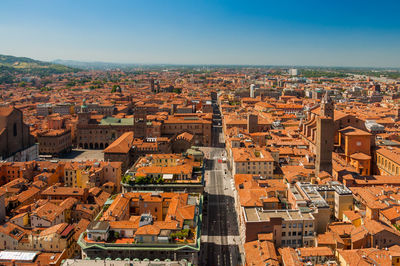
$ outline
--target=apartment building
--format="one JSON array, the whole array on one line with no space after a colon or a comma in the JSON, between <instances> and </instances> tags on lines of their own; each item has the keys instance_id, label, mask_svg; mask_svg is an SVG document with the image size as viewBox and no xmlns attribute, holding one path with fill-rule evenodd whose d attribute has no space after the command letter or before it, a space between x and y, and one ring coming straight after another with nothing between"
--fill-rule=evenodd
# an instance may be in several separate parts
<instances>
[{"instance_id":1,"label":"apartment building","mask_svg":"<svg viewBox=\"0 0 400 266\"><path fill-rule=\"evenodd\" d=\"M343 220L343 211L353 210L353 195L350 189L340 183L336 181L331 181L323 185L315 185L308 183L303 183L297 182L296 185L300 190L305 197L305 200L310 201L314 201L318 200L318 196L315 195L317 192L322 198L329 206L332 211L331 215L338 219Z\"/></svg>"},{"instance_id":2,"label":"apartment building","mask_svg":"<svg viewBox=\"0 0 400 266\"><path fill-rule=\"evenodd\" d=\"M29 239L33 250L39 250L43 252L61 252L65 251L67 257L70 257L75 251L77 247L75 242L73 238L75 231L74 226L67 223L60 223L53 226L40 231L38 234L30 234Z\"/></svg>"},{"instance_id":3,"label":"apartment building","mask_svg":"<svg viewBox=\"0 0 400 266\"><path fill-rule=\"evenodd\" d=\"M64 170L64 184L69 187L87 188L98 187L107 182L111 182L115 183L117 191L120 191L121 174L122 168L121 170L122 163L120 162L87 161L83 162L69 162L65 163Z\"/></svg>"},{"instance_id":4,"label":"apartment building","mask_svg":"<svg viewBox=\"0 0 400 266\"><path fill-rule=\"evenodd\" d=\"M266 178L273 178L274 170L274 159L270 153L264 149L260 148L232 148L232 175L241 174L257 174Z\"/></svg>"},{"instance_id":5,"label":"apartment building","mask_svg":"<svg viewBox=\"0 0 400 266\"><path fill-rule=\"evenodd\" d=\"M200 218L202 202L202 198L199 194L175 193L160 193L156 192L146 193L131 192L118 195L114 201L100 219L100 221L94 221L86 228L86 233L81 235L78 241L82 251L82 258L92 257L107 258L135 257L141 259L155 259L161 257L173 260L185 259L194 264L198 264L198 254L200 250Z\"/></svg>"},{"instance_id":6,"label":"apartment building","mask_svg":"<svg viewBox=\"0 0 400 266\"><path fill-rule=\"evenodd\" d=\"M319 234L325 232L327 226L332 219L343 219L343 212L349 210L353 210L353 196L351 191L343 185L335 181L333 182L329 182L324 185L317 185L306 182L296 182L295 185L289 185L288 194L288 200L292 207L293 208L309 208L313 210L313 214L316 219L316 230Z\"/></svg>"},{"instance_id":7,"label":"apartment building","mask_svg":"<svg viewBox=\"0 0 400 266\"><path fill-rule=\"evenodd\" d=\"M194 157L189 155L175 154L150 154L138 159L136 163L128 170L127 175L130 176L130 181L137 181L140 179L144 179L149 181L149 183L155 183L161 181L157 183L168 182L185 182L183 183L197 182L201 181L202 175L203 174L202 169L203 166L201 161L196 161Z\"/></svg>"},{"instance_id":8,"label":"apartment building","mask_svg":"<svg viewBox=\"0 0 400 266\"><path fill-rule=\"evenodd\" d=\"M253 207L242 207L240 215L241 215L240 219L243 219L243 225L240 232L243 242L256 241L259 234L272 233L274 242L276 247L283 247L287 246L291 247L314 246L315 236L315 217L310 213L303 213L299 210L262 210L261 208Z\"/></svg>"},{"instance_id":9,"label":"apartment building","mask_svg":"<svg viewBox=\"0 0 400 266\"><path fill-rule=\"evenodd\" d=\"M3 185L19 178L27 178L32 175L35 164L34 162L3 162L1 163L0 164L0 184Z\"/></svg>"},{"instance_id":10,"label":"apartment building","mask_svg":"<svg viewBox=\"0 0 400 266\"><path fill-rule=\"evenodd\" d=\"M17 225L8 222L0 226L0 249L3 250L11 250L24 249L23 246L24 248L23 240L27 239L28 237L28 231L21 227Z\"/></svg>"},{"instance_id":11,"label":"apartment building","mask_svg":"<svg viewBox=\"0 0 400 266\"><path fill-rule=\"evenodd\" d=\"M64 200L70 197L78 199L81 202L85 203L87 202L88 194L88 189L86 188L63 187L62 187L55 185L53 185L44 190L41 194L41 198L43 199L56 200Z\"/></svg>"},{"instance_id":12,"label":"apartment building","mask_svg":"<svg viewBox=\"0 0 400 266\"><path fill-rule=\"evenodd\" d=\"M65 219L64 208L58 206L52 203L49 202L45 204L34 210L30 216L30 223L33 228L38 227L50 227L65 222L64 217Z\"/></svg>"}]
</instances>

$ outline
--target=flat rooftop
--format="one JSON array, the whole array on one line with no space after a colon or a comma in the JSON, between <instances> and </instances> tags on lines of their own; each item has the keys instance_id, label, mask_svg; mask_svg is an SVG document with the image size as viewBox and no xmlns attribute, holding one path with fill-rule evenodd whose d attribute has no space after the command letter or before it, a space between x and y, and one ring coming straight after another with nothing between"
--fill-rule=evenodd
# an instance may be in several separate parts
<instances>
[{"instance_id":1,"label":"flat rooftop","mask_svg":"<svg viewBox=\"0 0 400 266\"><path fill-rule=\"evenodd\" d=\"M351 190L345 186L341 184L337 183L339 184L323 185L319 185L317 188L318 191L331 191L333 190L340 195L352 194Z\"/></svg>"},{"instance_id":2,"label":"flat rooftop","mask_svg":"<svg viewBox=\"0 0 400 266\"><path fill-rule=\"evenodd\" d=\"M300 201L304 199L303 198L294 186L290 186L290 188L289 188L296 200L296 201Z\"/></svg>"},{"instance_id":3,"label":"flat rooftop","mask_svg":"<svg viewBox=\"0 0 400 266\"><path fill-rule=\"evenodd\" d=\"M246 218L247 221L252 222L270 221L272 217L273 218L281 218L285 221L310 220L314 220L314 217L309 213L302 213L298 210L268 210L264 211L261 209L257 207L243 207Z\"/></svg>"},{"instance_id":4,"label":"flat rooftop","mask_svg":"<svg viewBox=\"0 0 400 266\"><path fill-rule=\"evenodd\" d=\"M8 260L24 262L29 262L34 260L34 258L41 252L35 251L10 251L6 250L8 251L1 251L0 254L0 260Z\"/></svg>"}]
</instances>

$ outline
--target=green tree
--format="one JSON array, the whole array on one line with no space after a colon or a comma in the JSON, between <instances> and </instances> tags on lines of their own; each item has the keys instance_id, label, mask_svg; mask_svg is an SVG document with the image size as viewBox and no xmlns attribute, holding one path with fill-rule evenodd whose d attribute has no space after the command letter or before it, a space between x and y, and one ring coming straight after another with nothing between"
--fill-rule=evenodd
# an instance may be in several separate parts
<instances>
[{"instance_id":1,"label":"green tree","mask_svg":"<svg viewBox=\"0 0 400 266\"><path fill-rule=\"evenodd\" d=\"M119 87L118 85L113 85L111 92L111 93L115 93Z\"/></svg>"}]
</instances>

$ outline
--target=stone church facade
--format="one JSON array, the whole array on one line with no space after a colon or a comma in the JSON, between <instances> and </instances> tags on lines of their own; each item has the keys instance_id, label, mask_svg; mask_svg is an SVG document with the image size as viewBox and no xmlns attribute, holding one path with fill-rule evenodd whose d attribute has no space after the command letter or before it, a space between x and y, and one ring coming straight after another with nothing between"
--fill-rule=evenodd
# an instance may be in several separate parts
<instances>
[{"instance_id":1,"label":"stone church facade","mask_svg":"<svg viewBox=\"0 0 400 266\"><path fill-rule=\"evenodd\" d=\"M0 160L9 161L23 161L38 160L38 148L35 142L34 137L30 134L30 130L28 125L23 122L23 114L21 110L11 107L0 107Z\"/></svg>"}]
</instances>

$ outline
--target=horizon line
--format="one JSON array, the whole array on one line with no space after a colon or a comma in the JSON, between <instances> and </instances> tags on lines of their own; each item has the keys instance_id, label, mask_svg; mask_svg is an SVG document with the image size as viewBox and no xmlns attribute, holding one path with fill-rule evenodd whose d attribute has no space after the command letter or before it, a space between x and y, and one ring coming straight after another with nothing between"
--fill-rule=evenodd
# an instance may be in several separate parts
<instances>
[{"instance_id":1,"label":"horizon line","mask_svg":"<svg viewBox=\"0 0 400 266\"><path fill-rule=\"evenodd\" d=\"M65 61L81 63L94 64L109 64L129 66L141 65L146 66L160 66L164 65L169 66L222 66L245 67L272 67L295 68L356 68L366 68L391 69L400 70L400 66L360 66L341 65L343 66L335 65L313 65L291 64L244 64L234 63L236 64L228 63L148 63L141 63L109 61L92 61L69 59L64 59L58 58L50 60L36 59L32 57L24 56L20 56L1 54L5 56L9 56L27 58L44 62L51 63L58 63L54 61Z\"/></svg>"},{"instance_id":2,"label":"horizon line","mask_svg":"<svg viewBox=\"0 0 400 266\"><path fill-rule=\"evenodd\" d=\"M400 70L400 66L355 66L345 65L341 66L337 65L308 65L296 64L298 65L292 64L243 64L235 63L237 64L227 63L148 63L150 62L144 63L140 63L108 61L83 61L71 59L61 59L57 58L50 61L43 61L46 62L53 63L58 60L63 61L67 61L80 63L97 64L109 64L131 66L139 65L148 66L160 66L164 65L169 66L228 66L251 67L270 67L299 68L358 68L370 68L389 69L393 69Z\"/></svg>"}]
</instances>

